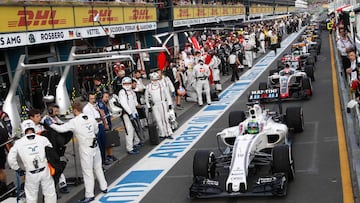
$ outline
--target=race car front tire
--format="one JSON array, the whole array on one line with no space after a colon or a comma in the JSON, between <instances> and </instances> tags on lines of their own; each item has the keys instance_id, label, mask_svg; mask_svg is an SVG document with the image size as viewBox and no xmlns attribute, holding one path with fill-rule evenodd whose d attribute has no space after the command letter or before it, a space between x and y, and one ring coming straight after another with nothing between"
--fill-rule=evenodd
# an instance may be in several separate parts
<instances>
[{"instance_id":1,"label":"race car front tire","mask_svg":"<svg viewBox=\"0 0 360 203\"><path fill-rule=\"evenodd\" d=\"M229 117L229 127L237 126L238 125L247 118L246 117L246 116L244 111L234 111L230 112L228 119Z\"/></svg>"},{"instance_id":2,"label":"race car front tire","mask_svg":"<svg viewBox=\"0 0 360 203\"><path fill-rule=\"evenodd\" d=\"M214 153L207 150L197 150L195 154L193 160L193 177L204 177L209 179L213 179L215 176L216 170L215 157Z\"/></svg>"},{"instance_id":3,"label":"race car front tire","mask_svg":"<svg viewBox=\"0 0 360 203\"><path fill-rule=\"evenodd\" d=\"M295 133L302 132L303 132L304 128L303 113L303 111L301 107L290 107L286 108L286 124L290 130L291 128Z\"/></svg>"},{"instance_id":4,"label":"race car front tire","mask_svg":"<svg viewBox=\"0 0 360 203\"><path fill-rule=\"evenodd\" d=\"M279 145L274 147L272 151L272 159L273 159L272 163L273 169L273 173L278 173L282 172L285 173L289 181L291 181L295 178L294 161L292 155L291 149L289 145L283 144L285 145Z\"/></svg>"}]
</instances>

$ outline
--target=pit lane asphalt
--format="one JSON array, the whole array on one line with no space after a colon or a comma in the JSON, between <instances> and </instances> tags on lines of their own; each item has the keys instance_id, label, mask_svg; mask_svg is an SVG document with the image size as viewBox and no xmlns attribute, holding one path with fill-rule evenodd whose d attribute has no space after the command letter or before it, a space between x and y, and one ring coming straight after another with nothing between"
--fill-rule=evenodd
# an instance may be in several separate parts
<instances>
[{"instance_id":1,"label":"pit lane asphalt","mask_svg":"<svg viewBox=\"0 0 360 203\"><path fill-rule=\"evenodd\" d=\"M343 195L339 156L337 130L334 109L334 103L329 41L327 32L323 32L321 36L322 40L322 48L316 64L316 70L315 74L316 80L313 84L313 95L311 99L307 101L290 101L283 104L283 110L288 106L300 105L304 109L305 128L304 132L294 135L293 142L293 152L295 163L296 176L294 181L290 183L287 197L279 198L260 197L244 198L226 198L199 200L193 202L197 202L285 202L312 202L317 203L321 202L338 203L343 202ZM192 184L192 164L193 156L196 150L203 149L211 150L218 154L215 134L224 128L224 126L228 126L228 115L231 110L246 110L246 104L247 100L246 95L244 95L211 127L201 139L158 183L140 202L149 203L157 202L166 203L184 203L194 201L187 198L190 185ZM270 69L275 68L276 63L272 63L270 68L248 89L252 90L257 89L259 81L265 81Z\"/></svg>"}]
</instances>

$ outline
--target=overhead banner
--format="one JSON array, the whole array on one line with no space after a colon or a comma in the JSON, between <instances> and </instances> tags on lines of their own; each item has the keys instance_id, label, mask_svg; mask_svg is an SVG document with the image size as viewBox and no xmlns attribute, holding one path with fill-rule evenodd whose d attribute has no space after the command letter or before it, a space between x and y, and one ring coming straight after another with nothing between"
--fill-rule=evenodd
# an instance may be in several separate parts
<instances>
[{"instance_id":1,"label":"overhead banner","mask_svg":"<svg viewBox=\"0 0 360 203\"><path fill-rule=\"evenodd\" d=\"M188 19L193 18L194 18L194 16L193 9L190 7L175 7L173 8L174 14L174 20Z\"/></svg>"},{"instance_id":2,"label":"overhead banner","mask_svg":"<svg viewBox=\"0 0 360 203\"><path fill-rule=\"evenodd\" d=\"M124 7L124 23L128 23L145 22L152 22L157 21L156 10L156 8L154 7Z\"/></svg>"}]
</instances>

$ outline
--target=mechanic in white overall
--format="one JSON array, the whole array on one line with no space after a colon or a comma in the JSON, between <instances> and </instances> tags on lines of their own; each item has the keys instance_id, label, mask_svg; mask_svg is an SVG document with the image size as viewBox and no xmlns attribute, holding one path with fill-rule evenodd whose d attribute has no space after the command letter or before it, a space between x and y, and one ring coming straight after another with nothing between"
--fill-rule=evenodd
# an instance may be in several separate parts
<instances>
[{"instance_id":1,"label":"mechanic in white overall","mask_svg":"<svg viewBox=\"0 0 360 203\"><path fill-rule=\"evenodd\" d=\"M70 120L62 125L52 124L49 126L56 131L62 133L69 131L72 131L78 141L80 161L84 183L85 189L85 198L78 202L85 203L90 202L94 200L94 189L95 183L94 172L99 183L100 189L103 193L107 193L107 184L102 167L101 157L101 153L98 144L96 135L99 131L98 122L91 116L87 115L82 112L83 106L80 102L75 102L71 105L73 113L75 117Z\"/></svg>"},{"instance_id":2,"label":"mechanic in white overall","mask_svg":"<svg viewBox=\"0 0 360 203\"><path fill-rule=\"evenodd\" d=\"M162 139L168 138L169 139L173 139L172 135L173 133L171 126L169 122L169 115L168 113L169 109L172 109L172 99L167 88L164 87L159 81L159 75L156 71L150 75L151 83L148 84L145 91L145 102L149 110L149 113L152 112L157 124L159 131L159 137Z\"/></svg>"},{"instance_id":3,"label":"mechanic in white overall","mask_svg":"<svg viewBox=\"0 0 360 203\"><path fill-rule=\"evenodd\" d=\"M47 138L43 136L39 136L35 134L35 126L34 122L29 119L22 122L21 127L22 131L25 136L16 141L9 151L7 159L10 167L14 170L21 176L26 175L25 183L24 190L25 188L26 202L29 203L37 203L39 188L41 184L42 192L44 196L45 203L55 203L57 199L54 181L50 173L46 156L45 149L47 147L53 147ZM20 168L17 159L18 154L25 168L25 171Z\"/></svg>"},{"instance_id":4,"label":"mechanic in white overall","mask_svg":"<svg viewBox=\"0 0 360 203\"><path fill-rule=\"evenodd\" d=\"M265 34L263 29L262 27L259 34L260 48L260 53L265 53Z\"/></svg>"},{"instance_id":5,"label":"mechanic in white overall","mask_svg":"<svg viewBox=\"0 0 360 203\"><path fill-rule=\"evenodd\" d=\"M221 61L216 55L214 51L211 55L212 55L212 57L209 64L209 67L212 68L213 82L214 80L215 86L215 90L220 91L222 91L222 86L220 82L220 71L219 66L221 63Z\"/></svg>"},{"instance_id":6,"label":"mechanic in white overall","mask_svg":"<svg viewBox=\"0 0 360 203\"><path fill-rule=\"evenodd\" d=\"M132 79L128 77L124 77L126 78L123 78L122 83L123 88L119 92L119 102L122 106L123 110L122 118L125 126L126 132L126 148L127 152L131 155L138 154L140 146L141 146L139 137L136 133L135 128L132 122L132 120L138 119L139 117L137 110L137 108L141 108L141 105L137 103L137 98L135 93L132 89Z\"/></svg>"},{"instance_id":7,"label":"mechanic in white overall","mask_svg":"<svg viewBox=\"0 0 360 203\"><path fill-rule=\"evenodd\" d=\"M245 59L247 62L248 68L252 68L253 62L253 51L255 44L249 39L249 35L245 35L243 44L245 55Z\"/></svg>"},{"instance_id":8,"label":"mechanic in white overall","mask_svg":"<svg viewBox=\"0 0 360 203\"><path fill-rule=\"evenodd\" d=\"M203 100L202 95L203 89L204 89L206 96L207 104L209 105L211 104L210 89L209 80L210 70L208 65L204 64L204 62L202 58L200 58L197 65L195 65L193 70L195 79L196 79L196 90L198 98L198 102L199 106L202 106L203 104Z\"/></svg>"}]
</instances>

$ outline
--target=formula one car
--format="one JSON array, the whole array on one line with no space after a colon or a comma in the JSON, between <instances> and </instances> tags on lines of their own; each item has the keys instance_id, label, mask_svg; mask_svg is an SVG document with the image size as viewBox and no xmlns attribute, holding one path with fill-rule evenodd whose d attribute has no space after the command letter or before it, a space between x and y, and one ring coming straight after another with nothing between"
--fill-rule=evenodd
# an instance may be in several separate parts
<instances>
[{"instance_id":1,"label":"formula one car","mask_svg":"<svg viewBox=\"0 0 360 203\"><path fill-rule=\"evenodd\" d=\"M315 61L314 57L309 54L301 54L300 51L295 51L291 54L284 54L280 61L278 61L278 65L277 70L271 70L270 75L273 75L274 73L279 71L283 69L287 64L292 68L296 70L301 71L306 73L308 77L310 77L312 81L315 81L315 73L314 75L315 64L314 66Z\"/></svg>"},{"instance_id":2,"label":"formula one car","mask_svg":"<svg viewBox=\"0 0 360 203\"><path fill-rule=\"evenodd\" d=\"M259 100L263 102L268 102L277 101L279 98L283 100L292 100L307 99L311 98L313 90L312 89L311 79L304 72L298 71L292 68L286 68L277 73L276 72L269 76L267 82L259 82L259 90L255 90L250 92L248 99L250 101L254 101Z\"/></svg>"},{"instance_id":3,"label":"formula one car","mask_svg":"<svg viewBox=\"0 0 360 203\"><path fill-rule=\"evenodd\" d=\"M301 107L287 107L285 115L268 109L264 109L257 103L253 102L248 104L248 118L244 111L234 111L229 114L229 126L217 134L219 150L222 154L215 157L215 153L208 150L197 150L193 159L193 183L190 189L190 198L203 198L226 197L249 196L287 196L288 182L294 180L294 162L291 149L290 132L302 132L304 128L303 112ZM220 140L224 143L225 147L221 147Z\"/></svg>"}]
</instances>

